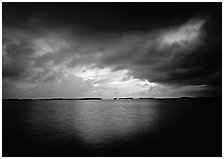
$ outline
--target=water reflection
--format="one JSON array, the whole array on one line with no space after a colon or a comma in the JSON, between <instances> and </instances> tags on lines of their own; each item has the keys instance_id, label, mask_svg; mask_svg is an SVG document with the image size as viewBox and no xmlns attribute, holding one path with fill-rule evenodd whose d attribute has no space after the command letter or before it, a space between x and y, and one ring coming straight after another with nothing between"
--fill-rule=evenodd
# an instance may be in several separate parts
<instances>
[{"instance_id":1,"label":"water reflection","mask_svg":"<svg viewBox=\"0 0 224 159\"><path fill-rule=\"evenodd\" d=\"M76 142L77 138L83 142L90 145L95 146L104 145L117 140L117 141L122 140L122 141L131 140L133 136L142 133L146 130L150 132L156 131L155 125L156 125L158 117L158 111L156 106L156 102L150 101L143 101L141 102L133 100L131 101L122 100L118 101L108 100L103 101L58 101L53 103L53 100L48 104L45 100L45 105L37 102L30 107L26 117L26 125L30 130L26 132L32 132L32 135L38 139L37 142L62 142L69 143Z\"/></svg>"},{"instance_id":2,"label":"water reflection","mask_svg":"<svg viewBox=\"0 0 224 159\"><path fill-rule=\"evenodd\" d=\"M3 148L4 153L10 156L80 156L126 156L178 156L221 156L221 120L222 116L221 111L221 99L212 99L186 99L152 100L114 100L92 101L44 101L40 100L34 101L4 101L3 108Z\"/></svg>"},{"instance_id":3,"label":"water reflection","mask_svg":"<svg viewBox=\"0 0 224 159\"><path fill-rule=\"evenodd\" d=\"M151 128L151 132L156 130L152 127L156 124L157 114L157 110L154 104L144 102L140 103L141 102L125 101L115 101L117 102L112 101L92 102L91 103L87 101L88 102L82 102L79 106L75 107L74 112L76 112L74 118L74 129L77 129L79 133L78 134L82 139L84 141L90 144L106 144L112 141L117 140L131 140L131 136L136 135L137 133L141 133L146 129Z\"/></svg>"}]
</instances>

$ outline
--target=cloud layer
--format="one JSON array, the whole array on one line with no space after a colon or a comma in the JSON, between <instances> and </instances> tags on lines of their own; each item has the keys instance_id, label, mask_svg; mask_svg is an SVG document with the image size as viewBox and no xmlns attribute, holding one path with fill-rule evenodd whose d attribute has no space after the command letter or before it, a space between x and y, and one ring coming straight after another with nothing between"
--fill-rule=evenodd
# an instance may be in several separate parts
<instances>
[{"instance_id":1,"label":"cloud layer","mask_svg":"<svg viewBox=\"0 0 224 159\"><path fill-rule=\"evenodd\" d=\"M116 96L164 96L180 96L221 95L221 64L221 42L219 6L205 7L195 9L195 11L203 11L206 7L209 13L203 15L189 14L188 16L183 13L179 17L184 17L180 20L175 20L178 16L168 14L169 22L163 21L164 16L157 15L153 17L150 13L143 11L132 17L132 19L127 18L127 13L122 14L119 9L113 14L115 7L108 7L113 12L109 12L99 5L95 10L88 6L74 11L79 6L71 7L65 6L60 7L56 5L51 7L42 4L35 7L29 4L9 4L7 3L3 5L3 61L2 65L3 73L3 97L11 98L14 97L50 97L59 96L65 97L98 96L109 97ZM129 6L128 9L133 9L133 6ZM150 15L148 20L146 15ZM155 23L150 24L150 20ZM146 27L142 27L143 23ZM127 8L128 13L131 13Z\"/></svg>"}]
</instances>

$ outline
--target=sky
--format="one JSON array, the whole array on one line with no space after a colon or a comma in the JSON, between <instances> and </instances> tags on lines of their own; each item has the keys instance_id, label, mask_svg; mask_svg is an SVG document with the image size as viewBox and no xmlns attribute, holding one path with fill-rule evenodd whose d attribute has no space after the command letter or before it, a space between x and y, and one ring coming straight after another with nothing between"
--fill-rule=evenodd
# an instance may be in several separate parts
<instances>
[{"instance_id":1,"label":"sky","mask_svg":"<svg viewBox=\"0 0 224 159\"><path fill-rule=\"evenodd\" d=\"M3 2L2 31L2 91L3 98L42 98L61 97L66 98L89 97L100 97L104 98L123 97L177 97L188 96L192 97L203 96L221 96L222 74L222 14L221 3L132 3L57 3L9 3Z\"/></svg>"}]
</instances>

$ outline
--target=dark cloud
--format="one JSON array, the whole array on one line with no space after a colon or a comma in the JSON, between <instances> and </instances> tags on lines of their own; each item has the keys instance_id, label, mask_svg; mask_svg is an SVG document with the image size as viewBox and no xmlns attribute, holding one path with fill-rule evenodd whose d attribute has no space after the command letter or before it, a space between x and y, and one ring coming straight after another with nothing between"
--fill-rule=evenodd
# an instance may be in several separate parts
<instances>
[{"instance_id":1,"label":"dark cloud","mask_svg":"<svg viewBox=\"0 0 224 159\"><path fill-rule=\"evenodd\" d=\"M3 77L17 77L21 74L27 69L29 68L31 63L30 56L32 56L33 53L34 55L34 50L32 47L32 43L30 43L30 41L24 38L19 37L14 38L5 36L3 35L4 40L3 41Z\"/></svg>"},{"instance_id":2,"label":"dark cloud","mask_svg":"<svg viewBox=\"0 0 224 159\"><path fill-rule=\"evenodd\" d=\"M93 64L100 68L111 67L114 71L124 69L128 70L127 77L123 78L124 82L132 77L165 85L174 86L180 88L193 85L196 86L205 85L206 89L201 90L200 94L209 94L209 92L220 92L222 71L221 16L221 3L121 3L90 3L86 4L80 3L3 3L3 83L7 91L10 81L14 84L22 81L28 83L49 83L57 81L63 78L65 73L77 66L89 65ZM195 94L189 90L188 94Z\"/></svg>"},{"instance_id":3,"label":"dark cloud","mask_svg":"<svg viewBox=\"0 0 224 159\"><path fill-rule=\"evenodd\" d=\"M69 26L84 29L85 31L89 30L102 32L107 31L134 31L132 30L141 31L147 31L154 28L161 27L171 26L176 24L180 24L195 15L204 13L209 14L216 14L218 11L220 14L221 5L217 3L187 3L183 4L179 3L121 3L89 3L87 4L79 3L9 3L3 3L3 19L4 23L11 25L12 24L18 27L34 29L30 27L35 27L35 24L41 24L47 27L54 28Z\"/></svg>"}]
</instances>

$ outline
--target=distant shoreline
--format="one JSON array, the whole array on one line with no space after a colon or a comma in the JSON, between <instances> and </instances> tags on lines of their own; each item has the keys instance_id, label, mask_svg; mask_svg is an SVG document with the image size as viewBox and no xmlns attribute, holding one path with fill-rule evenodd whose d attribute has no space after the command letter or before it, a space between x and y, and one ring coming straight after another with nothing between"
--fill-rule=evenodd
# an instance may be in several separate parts
<instances>
[{"instance_id":1,"label":"distant shoreline","mask_svg":"<svg viewBox=\"0 0 224 159\"><path fill-rule=\"evenodd\" d=\"M28 100L102 100L102 98L26 98L20 99L21 98L17 99L2 99L5 100L11 100L15 101Z\"/></svg>"},{"instance_id":2,"label":"distant shoreline","mask_svg":"<svg viewBox=\"0 0 224 159\"><path fill-rule=\"evenodd\" d=\"M151 100L167 100L172 99L170 100L175 99L198 99L215 98L221 98L223 97L218 97L218 96L216 97L185 97L169 98L141 98L143 97L137 98L130 98L132 97L124 98L113 98L109 99L95 98L21 98L9 99L11 98L6 99L2 99L2 100L7 101L21 101L38 100L146 100L144 99Z\"/></svg>"}]
</instances>

